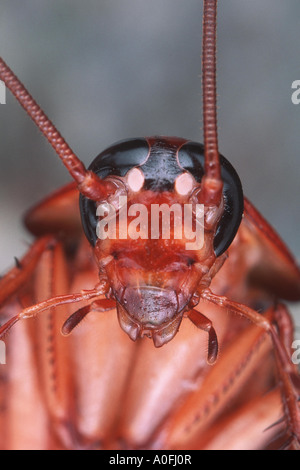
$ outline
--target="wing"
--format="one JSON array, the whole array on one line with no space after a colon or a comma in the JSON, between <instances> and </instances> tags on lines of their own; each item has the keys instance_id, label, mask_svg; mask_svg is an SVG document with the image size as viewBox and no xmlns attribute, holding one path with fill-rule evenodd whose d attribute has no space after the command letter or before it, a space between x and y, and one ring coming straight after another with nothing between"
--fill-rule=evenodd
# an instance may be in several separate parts
<instances>
[{"instance_id":1,"label":"wing","mask_svg":"<svg viewBox=\"0 0 300 470\"><path fill-rule=\"evenodd\" d=\"M243 278L243 282L246 283L248 288L257 289L264 292L274 298L280 298L291 301L296 301L300 300L300 270L295 259L286 246L275 231L252 204L245 198L244 216L239 230L237 236L229 250L229 255L236 259L235 267L239 272L239 276Z\"/></svg>"}]
</instances>

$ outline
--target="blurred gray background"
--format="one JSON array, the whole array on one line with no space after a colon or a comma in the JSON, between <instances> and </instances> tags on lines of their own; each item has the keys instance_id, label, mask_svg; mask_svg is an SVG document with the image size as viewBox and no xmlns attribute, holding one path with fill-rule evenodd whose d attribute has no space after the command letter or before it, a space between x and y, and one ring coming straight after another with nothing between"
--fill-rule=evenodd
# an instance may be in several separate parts
<instances>
[{"instance_id":1,"label":"blurred gray background","mask_svg":"<svg viewBox=\"0 0 300 470\"><path fill-rule=\"evenodd\" d=\"M2 0L0 8L0 54L20 78L56 125L78 156L87 164L105 147L123 138L156 134L173 135L202 141L201 68L202 0L50 0ZM300 78L300 0L220 0L218 19L218 63L219 125L220 151L233 163L240 175L245 193L277 230L298 258L300 254L299 232L300 226L299 195L300 107L291 103L291 83ZM7 95L7 104L0 106L1 143L0 184L0 272L12 264L14 256L22 256L31 237L22 230L21 219L25 210L51 191L69 181L68 175L50 147L12 97Z\"/></svg>"}]
</instances>

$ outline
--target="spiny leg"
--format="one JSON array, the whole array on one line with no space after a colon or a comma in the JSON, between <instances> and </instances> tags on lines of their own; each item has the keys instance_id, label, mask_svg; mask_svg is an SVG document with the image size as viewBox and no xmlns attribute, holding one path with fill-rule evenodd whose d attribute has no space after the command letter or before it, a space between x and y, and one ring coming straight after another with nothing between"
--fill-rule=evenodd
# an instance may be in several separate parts
<instances>
[{"instance_id":1,"label":"spiny leg","mask_svg":"<svg viewBox=\"0 0 300 470\"><path fill-rule=\"evenodd\" d=\"M4 336L15 323L22 319L26 319L34 317L37 315L50 309L62 305L84 301L93 300L99 299L106 291L106 286L99 286L94 289L90 290L83 291L77 294L61 295L41 302L37 304L24 309L18 314L13 317L3 325L0 329L0 339Z\"/></svg>"},{"instance_id":2,"label":"spiny leg","mask_svg":"<svg viewBox=\"0 0 300 470\"><path fill-rule=\"evenodd\" d=\"M242 441L247 449L252 444L248 440L248 434L256 433L254 429L248 429L248 423L243 420L243 412L241 406L248 406L250 400L258 398L269 392L270 388L273 384L274 371L273 367L274 363L273 357L270 357L271 343L266 332L252 324L240 330L238 334L230 334L231 321L233 320L234 332L240 322L234 322L234 318L230 315L226 321L225 333L222 337L222 351L213 367L208 367L198 376L201 381L199 385L188 392L177 409L173 411L158 432L158 436L163 440L165 448L178 449L202 449L202 443L208 436L213 426L218 426L222 417L227 420L230 427L232 412L239 414L244 426ZM261 422L261 416L256 420L252 420L253 426L260 434L268 426L280 418L280 406L274 408L270 407L267 413L268 417ZM255 445L263 447L270 438L271 431L255 436ZM253 377L256 377L259 370L260 378L257 384L253 384ZM272 320L273 307L265 314ZM275 388L278 398L278 404L282 404L279 390ZM215 311L217 318L226 312ZM274 432L278 431L277 427Z\"/></svg>"},{"instance_id":3,"label":"spiny leg","mask_svg":"<svg viewBox=\"0 0 300 470\"><path fill-rule=\"evenodd\" d=\"M280 379L281 386L287 419L290 425L291 433L291 437L297 447L300 448L300 414L298 404L298 394L293 382L293 379L289 373L295 368L291 365L291 360L288 355L287 350L280 340L275 328L267 318L246 306L217 295L213 294L208 290L206 290L201 293L202 298L214 304L228 309L246 318L256 325L262 327L270 336L274 347L276 362Z\"/></svg>"},{"instance_id":4,"label":"spiny leg","mask_svg":"<svg viewBox=\"0 0 300 470\"><path fill-rule=\"evenodd\" d=\"M27 253L20 261L16 262L16 266L6 273L6 274L0 281L0 307L2 307L11 297L17 293L20 288L25 285L27 281L29 281L40 261L44 253L48 250L52 250L56 244L56 240L52 237L48 236L39 239L32 245ZM14 316L5 323L0 329L0 338L17 322L16 316Z\"/></svg>"},{"instance_id":5,"label":"spiny leg","mask_svg":"<svg viewBox=\"0 0 300 470\"><path fill-rule=\"evenodd\" d=\"M52 237L43 237L35 242L31 247L26 255L18 262L16 266L9 271L0 281L0 306L4 304L8 299L18 291L30 277L33 273L41 258L44 252L53 248L56 240Z\"/></svg>"}]
</instances>

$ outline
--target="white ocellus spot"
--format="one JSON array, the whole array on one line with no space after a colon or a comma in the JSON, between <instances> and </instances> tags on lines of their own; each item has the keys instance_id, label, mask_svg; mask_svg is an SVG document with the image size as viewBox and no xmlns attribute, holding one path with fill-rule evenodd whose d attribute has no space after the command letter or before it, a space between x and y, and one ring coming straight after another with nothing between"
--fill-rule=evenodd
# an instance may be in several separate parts
<instances>
[{"instance_id":1,"label":"white ocellus spot","mask_svg":"<svg viewBox=\"0 0 300 470\"><path fill-rule=\"evenodd\" d=\"M188 194L192 191L194 184L194 178L188 173L183 173L177 177L175 181L175 189L178 194L184 196Z\"/></svg>"},{"instance_id":2,"label":"white ocellus spot","mask_svg":"<svg viewBox=\"0 0 300 470\"><path fill-rule=\"evenodd\" d=\"M133 191L133 192L137 192L143 187L144 181L145 179L143 174L142 171L137 168L134 168L128 172L127 177L127 183L129 187L129 189Z\"/></svg>"}]
</instances>

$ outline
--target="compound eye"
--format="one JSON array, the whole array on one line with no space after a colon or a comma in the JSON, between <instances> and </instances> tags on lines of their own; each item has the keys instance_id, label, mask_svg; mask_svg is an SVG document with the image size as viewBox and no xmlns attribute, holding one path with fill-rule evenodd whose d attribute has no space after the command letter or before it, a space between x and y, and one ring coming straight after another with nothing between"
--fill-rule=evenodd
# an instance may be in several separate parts
<instances>
[{"instance_id":1,"label":"compound eye","mask_svg":"<svg viewBox=\"0 0 300 470\"><path fill-rule=\"evenodd\" d=\"M97 239L96 226L97 228L97 214L96 216L97 208L95 202L85 197L80 194L79 200L79 204L81 217L82 226L85 234L89 242L93 246L95 246Z\"/></svg>"},{"instance_id":2,"label":"compound eye","mask_svg":"<svg viewBox=\"0 0 300 470\"><path fill-rule=\"evenodd\" d=\"M117 180L118 177L127 178L127 184L129 179L129 185L134 192L139 191L144 183L144 178L143 174L139 169L135 168L145 162L149 153L149 146L146 140L142 138L135 138L118 142L109 147L99 154L93 161L88 169L95 173L101 178L111 178ZM81 195L80 196L80 208L82 224L85 234L91 245L94 246L97 241L96 226L97 228L97 218L96 214L97 208L94 202ZM122 186L116 191L115 198L111 197L108 202L112 204L118 211L118 202L119 196L122 192Z\"/></svg>"},{"instance_id":3,"label":"compound eye","mask_svg":"<svg viewBox=\"0 0 300 470\"><path fill-rule=\"evenodd\" d=\"M218 224L214 240L214 250L217 257L223 254L230 246L236 234L242 219L244 207L244 201L242 187L238 174L228 160L220 154L221 174L223 182L224 211ZM181 147L178 155L178 159L181 167L190 172L199 184L204 174L204 149L203 145L195 142L188 142Z\"/></svg>"}]
</instances>

